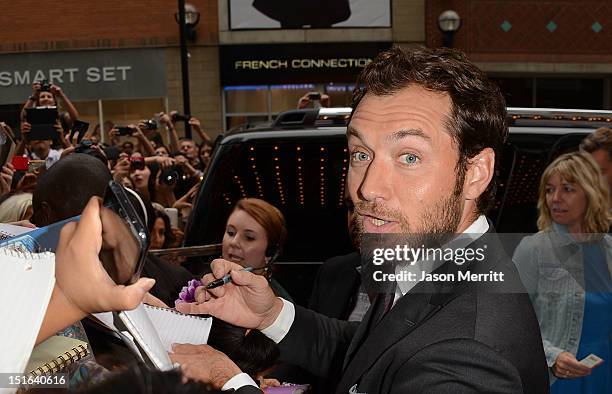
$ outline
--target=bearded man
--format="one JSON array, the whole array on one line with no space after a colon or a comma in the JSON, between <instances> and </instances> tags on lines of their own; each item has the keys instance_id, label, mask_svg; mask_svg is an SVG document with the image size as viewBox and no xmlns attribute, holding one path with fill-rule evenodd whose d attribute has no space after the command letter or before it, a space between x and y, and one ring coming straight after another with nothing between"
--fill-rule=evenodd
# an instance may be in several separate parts
<instances>
[{"instance_id":1,"label":"bearded man","mask_svg":"<svg viewBox=\"0 0 612 394\"><path fill-rule=\"evenodd\" d=\"M537 319L512 263L498 245L486 251L484 260L467 264L458 260L439 261L427 271L426 264L417 264L424 272L417 280L392 282L391 291L379 292L361 323L347 322L325 317L274 296L265 279L244 271L238 265L222 260L213 261L212 273L202 279L206 284L229 273L233 282L218 288L200 291L194 304L182 304L180 310L192 313L206 313L240 326L258 329L279 344L282 361L300 365L318 376L339 376L338 393L548 393L547 369ZM498 88L460 52L449 49L392 49L382 53L364 69L358 80L353 105L354 110L347 131L350 160L348 188L355 210L354 218L363 257L365 242L396 234L415 235L418 242L407 243L412 249L422 242L428 245L440 244L459 234L469 235L469 248L485 250L487 243L494 243L492 226L484 216L495 195L494 174L507 133L505 102ZM173 359L188 366L188 375L211 383L218 388L235 389L239 392L258 392L251 381L223 355L207 347L177 347ZM504 273L505 283L446 280L427 282L419 278L435 273L441 279L475 274L478 279L488 272Z\"/></svg>"}]
</instances>

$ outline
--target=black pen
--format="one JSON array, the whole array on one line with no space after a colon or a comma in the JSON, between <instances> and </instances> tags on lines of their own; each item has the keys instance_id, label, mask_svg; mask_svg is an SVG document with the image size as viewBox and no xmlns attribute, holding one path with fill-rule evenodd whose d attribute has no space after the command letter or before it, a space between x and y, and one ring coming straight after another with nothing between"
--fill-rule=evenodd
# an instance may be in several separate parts
<instances>
[{"instance_id":1,"label":"black pen","mask_svg":"<svg viewBox=\"0 0 612 394\"><path fill-rule=\"evenodd\" d=\"M231 276L232 275L228 274L223 277L219 279L217 279L211 282L205 286L205 289L213 289L228 283L231 282ZM253 267L245 267L241 271L253 272Z\"/></svg>"}]
</instances>

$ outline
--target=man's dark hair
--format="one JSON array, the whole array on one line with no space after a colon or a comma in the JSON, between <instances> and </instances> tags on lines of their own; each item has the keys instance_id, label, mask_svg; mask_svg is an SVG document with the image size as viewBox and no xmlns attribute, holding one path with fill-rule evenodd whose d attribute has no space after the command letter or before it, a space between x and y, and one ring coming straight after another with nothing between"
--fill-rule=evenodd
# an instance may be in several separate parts
<instances>
[{"instance_id":1,"label":"man's dark hair","mask_svg":"<svg viewBox=\"0 0 612 394\"><path fill-rule=\"evenodd\" d=\"M381 53L370 63L366 66L357 79L357 86L353 94L352 107L354 111L365 95L384 96L392 95L409 86L419 86L434 92L447 93L451 99L451 114L446 126L448 131L458 147L459 159L456 167L458 179L462 179L466 172L468 160L486 148L491 148L495 154L495 174L497 172L504 143L508 134L505 101L498 87L461 52L447 48L414 48L403 50L397 46ZM496 189L495 175L484 193L477 200L477 213L484 213L493 205Z\"/></svg>"},{"instance_id":2,"label":"man's dark hair","mask_svg":"<svg viewBox=\"0 0 612 394\"><path fill-rule=\"evenodd\" d=\"M244 372L256 379L256 375L274 366L280 355L278 345L259 331L254 329L247 333L246 329L232 325L214 317L213 320L207 344L224 353Z\"/></svg>"},{"instance_id":3,"label":"man's dark hair","mask_svg":"<svg viewBox=\"0 0 612 394\"><path fill-rule=\"evenodd\" d=\"M205 384L191 380L184 381L182 373L178 370L164 371L160 371L149 368L141 364L135 364L123 370L116 372L110 374L97 384L85 386L76 391L70 391L71 393L86 394L126 393L135 394L164 394L168 393L185 394L213 394L221 392L212 389Z\"/></svg>"},{"instance_id":4,"label":"man's dark hair","mask_svg":"<svg viewBox=\"0 0 612 394\"><path fill-rule=\"evenodd\" d=\"M603 150L607 152L610 160L612 160L612 129L603 127L599 128L584 138L580 145L580 149L581 149L587 152L592 153L598 150Z\"/></svg>"},{"instance_id":5,"label":"man's dark hair","mask_svg":"<svg viewBox=\"0 0 612 394\"><path fill-rule=\"evenodd\" d=\"M101 161L94 157L86 154L74 153L60 160L39 177L33 196L33 223L39 226L43 226L81 214L90 198L94 196L103 197L108 183L112 178L109 170ZM40 214L44 205L53 212L53 220L49 223L49 219Z\"/></svg>"}]
</instances>

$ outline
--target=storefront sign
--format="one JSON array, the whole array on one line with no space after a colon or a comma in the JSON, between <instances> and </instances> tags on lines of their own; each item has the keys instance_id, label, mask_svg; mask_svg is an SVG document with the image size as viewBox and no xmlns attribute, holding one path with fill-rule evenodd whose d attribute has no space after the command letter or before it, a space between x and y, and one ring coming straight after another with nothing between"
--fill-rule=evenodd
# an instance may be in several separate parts
<instances>
[{"instance_id":1,"label":"storefront sign","mask_svg":"<svg viewBox=\"0 0 612 394\"><path fill-rule=\"evenodd\" d=\"M221 78L224 85L260 84L279 83L310 83L334 81L339 82L354 82L357 75L379 52L390 47L389 43L346 43L342 44L311 44L226 46L221 48Z\"/></svg>"},{"instance_id":2,"label":"storefront sign","mask_svg":"<svg viewBox=\"0 0 612 394\"><path fill-rule=\"evenodd\" d=\"M22 103L31 93L31 85L36 81L46 80L60 86L72 101L107 99L118 99L160 97L166 96L165 50L153 49L136 49L130 50L83 51L16 54L0 55L0 105Z\"/></svg>"}]
</instances>

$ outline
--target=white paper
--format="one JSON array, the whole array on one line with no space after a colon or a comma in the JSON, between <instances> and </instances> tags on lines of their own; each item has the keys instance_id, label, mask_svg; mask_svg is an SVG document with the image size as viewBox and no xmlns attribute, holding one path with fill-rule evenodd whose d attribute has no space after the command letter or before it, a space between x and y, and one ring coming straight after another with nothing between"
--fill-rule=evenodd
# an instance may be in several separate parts
<instances>
[{"instance_id":1,"label":"white paper","mask_svg":"<svg viewBox=\"0 0 612 394\"><path fill-rule=\"evenodd\" d=\"M135 310L119 312L119 317L128 329L130 333L149 358L158 369L162 371L167 371L174 368L173 364L169 357L168 353L163 345L157 332L145 310L142 303Z\"/></svg>"},{"instance_id":2,"label":"white paper","mask_svg":"<svg viewBox=\"0 0 612 394\"><path fill-rule=\"evenodd\" d=\"M166 351L171 352L173 343L190 344L198 345L207 343L208 338L212 324L212 318L204 318L196 316L182 314L173 310L154 307L145 305L145 309L157 331Z\"/></svg>"},{"instance_id":3,"label":"white paper","mask_svg":"<svg viewBox=\"0 0 612 394\"><path fill-rule=\"evenodd\" d=\"M24 371L38 335L55 283L55 261L54 254L50 253L35 254L18 252L5 248L0 248L0 299L5 300L0 306L0 322L2 322L2 335L0 335L0 373L20 373Z\"/></svg>"},{"instance_id":4,"label":"white paper","mask_svg":"<svg viewBox=\"0 0 612 394\"><path fill-rule=\"evenodd\" d=\"M582 364L590 368L592 368L598 365L604 361L604 360L594 354L591 354L579 361Z\"/></svg>"}]
</instances>

